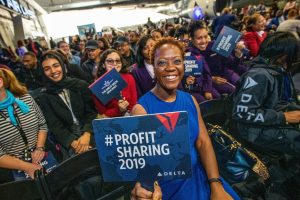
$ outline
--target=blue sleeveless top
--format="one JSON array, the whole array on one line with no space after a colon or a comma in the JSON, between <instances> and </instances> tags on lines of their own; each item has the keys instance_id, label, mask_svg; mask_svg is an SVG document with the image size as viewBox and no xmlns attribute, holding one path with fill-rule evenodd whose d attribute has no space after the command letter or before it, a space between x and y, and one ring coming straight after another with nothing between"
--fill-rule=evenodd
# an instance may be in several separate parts
<instances>
[{"instance_id":1,"label":"blue sleeveless top","mask_svg":"<svg viewBox=\"0 0 300 200\"><path fill-rule=\"evenodd\" d=\"M163 195L163 199L182 200L210 200L210 189L205 171L202 165L196 148L195 143L199 135L199 131L198 118L197 111L193 100L191 95L182 91L177 90L176 99L174 102L166 102L161 100L150 91L140 98L138 102L146 111L149 114L168 112L183 111L187 111L188 115L191 150L192 172L192 177L188 179L180 179L169 181L160 181L159 184L162 190ZM238 197L226 182L224 180L223 185L225 190L235 199L239 199Z\"/></svg>"}]
</instances>

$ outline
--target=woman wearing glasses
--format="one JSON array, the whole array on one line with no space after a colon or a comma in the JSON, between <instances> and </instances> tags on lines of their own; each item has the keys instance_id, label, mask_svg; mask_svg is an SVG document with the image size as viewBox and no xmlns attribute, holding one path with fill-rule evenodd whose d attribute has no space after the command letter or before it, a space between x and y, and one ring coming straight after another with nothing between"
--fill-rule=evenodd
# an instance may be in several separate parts
<instances>
[{"instance_id":1,"label":"woman wearing glasses","mask_svg":"<svg viewBox=\"0 0 300 200\"><path fill-rule=\"evenodd\" d=\"M137 100L137 96L136 87L135 81L131 74L128 73L128 70L124 64L121 56L119 52L113 49L108 49L101 54L100 60L98 68L97 76L100 77L105 73L115 68L121 74L122 78L126 81L127 85L128 86L121 91L121 99L112 99L108 104L104 105L94 96L93 97L94 103L95 101L96 108L101 116L102 117L116 117L123 116L131 111Z\"/></svg>"}]
</instances>

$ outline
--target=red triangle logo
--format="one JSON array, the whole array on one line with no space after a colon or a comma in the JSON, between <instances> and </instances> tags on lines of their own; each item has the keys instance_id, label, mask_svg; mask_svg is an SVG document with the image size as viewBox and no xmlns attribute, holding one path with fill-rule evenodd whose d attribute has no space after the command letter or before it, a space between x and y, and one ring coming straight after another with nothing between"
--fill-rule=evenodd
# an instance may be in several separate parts
<instances>
[{"instance_id":1,"label":"red triangle logo","mask_svg":"<svg viewBox=\"0 0 300 200\"><path fill-rule=\"evenodd\" d=\"M170 133L172 133L174 130L176 126L180 113L178 112L174 113L160 114L156 115L156 116L159 120L164 126L168 131Z\"/></svg>"}]
</instances>

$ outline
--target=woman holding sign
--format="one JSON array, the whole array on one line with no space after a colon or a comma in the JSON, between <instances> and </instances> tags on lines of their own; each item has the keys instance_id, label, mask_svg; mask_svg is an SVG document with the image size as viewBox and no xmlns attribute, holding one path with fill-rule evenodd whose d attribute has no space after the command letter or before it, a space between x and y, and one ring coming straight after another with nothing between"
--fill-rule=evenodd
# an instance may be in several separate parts
<instances>
[{"instance_id":1,"label":"woman holding sign","mask_svg":"<svg viewBox=\"0 0 300 200\"><path fill-rule=\"evenodd\" d=\"M91 93L86 82L75 78L71 78L67 76L65 66L61 58L56 54L48 52L41 59L44 74L44 78L46 85L46 91L39 97L38 102L45 116L48 125L51 132L54 134L55 138L62 147L67 152L65 156L72 156L70 155L86 152L93 145L92 136L92 125L91 127L92 120L96 118L96 111L92 100Z\"/></svg>"},{"instance_id":2,"label":"woman holding sign","mask_svg":"<svg viewBox=\"0 0 300 200\"><path fill-rule=\"evenodd\" d=\"M27 92L27 88L20 84L12 72L8 69L0 68L0 146L0 183L12 181L10 174L11 171L6 171L2 168L20 170L25 171L32 179L34 176L34 171L40 169L41 167L38 163L42 160L45 154L44 148L47 135L47 126L43 115L39 108L31 96Z\"/></svg>"},{"instance_id":3,"label":"woman holding sign","mask_svg":"<svg viewBox=\"0 0 300 200\"><path fill-rule=\"evenodd\" d=\"M128 73L128 71L119 52L113 49L108 49L101 54L97 75L100 77L108 71L114 68L121 74L122 78L126 81L127 85L128 86L121 91L120 99L113 98L107 105L102 104L94 95L93 98L96 108L100 114L102 118L109 117L116 117L123 116L130 112L136 103L137 99L137 94L135 81L132 75Z\"/></svg>"},{"instance_id":4,"label":"woman holding sign","mask_svg":"<svg viewBox=\"0 0 300 200\"><path fill-rule=\"evenodd\" d=\"M154 67L154 72L157 79L157 84L153 89L142 97L132 111L132 115L141 115L167 112L184 111L188 111L192 166L192 177L188 179L181 179L169 181L160 181L154 185L154 192L148 191L142 187L140 183L137 183L132 191L132 199L155 199L190 200L206 200L210 199L217 200L230 200L239 198L225 181L223 181L220 177L214 151L200 112L197 101L189 94L176 89L179 85L184 74L184 68L183 64L184 56L184 52L180 43L170 38L164 38L155 44L151 52L151 62Z\"/></svg>"}]
</instances>

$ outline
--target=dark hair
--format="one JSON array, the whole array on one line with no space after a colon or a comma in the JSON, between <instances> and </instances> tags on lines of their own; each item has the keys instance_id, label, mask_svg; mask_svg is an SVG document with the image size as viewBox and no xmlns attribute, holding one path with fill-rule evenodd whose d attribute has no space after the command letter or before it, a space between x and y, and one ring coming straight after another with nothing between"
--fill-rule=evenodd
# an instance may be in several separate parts
<instances>
[{"instance_id":1,"label":"dark hair","mask_svg":"<svg viewBox=\"0 0 300 200\"><path fill-rule=\"evenodd\" d=\"M97 39L97 41L101 41L104 45L103 49L102 50L104 51L110 48L110 45L106 38L102 37L101 37Z\"/></svg>"},{"instance_id":2,"label":"dark hair","mask_svg":"<svg viewBox=\"0 0 300 200\"><path fill-rule=\"evenodd\" d=\"M57 48L60 48L60 45L64 43L68 44L66 43L68 42L63 41L59 41L57 44Z\"/></svg>"},{"instance_id":3,"label":"dark hair","mask_svg":"<svg viewBox=\"0 0 300 200\"><path fill-rule=\"evenodd\" d=\"M143 50L146 45L147 41L150 39L152 39L151 35L146 35L142 37L141 37L137 44L137 55L136 53L137 66L140 67L144 65L144 60L145 58L143 54Z\"/></svg>"},{"instance_id":4,"label":"dark hair","mask_svg":"<svg viewBox=\"0 0 300 200\"><path fill-rule=\"evenodd\" d=\"M262 43L260 47L259 54L259 55L267 60L272 64L273 63L275 64L277 60L283 56L287 56L286 57L285 63L289 66L291 66L293 62L297 59L297 56L299 52L299 41L293 33L287 32L275 32L275 33L268 36L267 37Z\"/></svg>"},{"instance_id":5,"label":"dark hair","mask_svg":"<svg viewBox=\"0 0 300 200\"><path fill-rule=\"evenodd\" d=\"M298 12L297 9L293 9L289 10L288 14L288 18L294 18L298 16Z\"/></svg>"},{"instance_id":6,"label":"dark hair","mask_svg":"<svg viewBox=\"0 0 300 200\"><path fill-rule=\"evenodd\" d=\"M24 46L24 42L22 40L18 40L17 42L17 46L20 47Z\"/></svg>"},{"instance_id":7,"label":"dark hair","mask_svg":"<svg viewBox=\"0 0 300 200\"><path fill-rule=\"evenodd\" d=\"M66 75L66 68L65 63L64 63L61 55L59 55L61 54L52 50L47 51L42 57L41 60L41 65L45 60L50 59L56 59L58 61L62 68L63 73L63 77L67 76Z\"/></svg>"},{"instance_id":8,"label":"dark hair","mask_svg":"<svg viewBox=\"0 0 300 200\"><path fill-rule=\"evenodd\" d=\"M195 33L197 30L202 29L206 29L207 31L207 27L204 21L192 21L189 26L188 31L189 34L192 39L194 39Z\"/></svg>"},{"instance_id":9,"label":"dark hair","mask_svg":"<svg viewBox=\"0 0 300 200\"><path fill-rule=\"evenodd\" d=\"M109 54L113 53L117 53L119 56L121 60L122 66L120 72L121 73L128 73L128 70L124 64L124 60L122 56L117 50L113 49L108 49L106 50L101 54L99 63L98 67L97 76L98 77L102 76L106 71L107 70L103 67L106 59Z\"/></svg>"},{"instance_id":10,"label":"dark hair","mask_svg":"<svg viewBox=\"0 0 300 200\"><path fill-rule=\"evenodd\" d=\"M175 46L178 47L181 52L182 59L183 57L184 59L184 54L185 54L183 45L177 40L173 39L175 38L169 37L166 37L162 38L156 42L155 43L151 50L150 55L150 60L152 65L154 66L154 62L155 54L156 50L158 49L165 44L170 44Z\"/></svg>"},{"instance_id":11,"label":"dark hair","mask_svg":"<svg viewBox=\"0 0 300 200\"><path fill-rule=\"evenodd\" d=\"M188 34L188 32L186 28L185 27L181 27L177 29L175 33L175 38L179 38L180 36L184 36L184 34Z\"/></svg>"},{"instance_id":12,"label":"dark hair","mask_svg":"<svg viewBox=\"0 0 300 200\"><path fill-rule=\"evenodd\" d=\"M160 29L155 29L151 31L151 35L153 32L156 32L160 33L163 38L164 34L162 30Z\"/></svg>"},{"instance_id":13,"label":"dark hair","mask_svg":"<svg viewBox=\"0 0 300 200\"><path fill-rule=\"evenodd\" d=\"M33 52L29 51L27 52L26 53L25 51L24 56L28 55L31 56L31 57L36 59L36 56Z\"/></svg>"}]
</instances>

